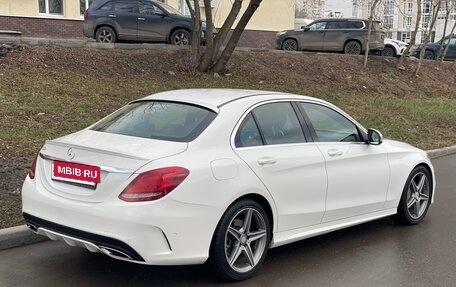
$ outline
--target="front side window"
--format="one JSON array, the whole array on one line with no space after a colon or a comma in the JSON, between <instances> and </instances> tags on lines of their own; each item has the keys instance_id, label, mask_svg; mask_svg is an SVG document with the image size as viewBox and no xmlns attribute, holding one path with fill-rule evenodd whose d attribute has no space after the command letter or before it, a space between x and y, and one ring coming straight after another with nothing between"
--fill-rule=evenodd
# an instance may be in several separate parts
<instances>
[{"instance_id":1,"label":"front side window","mask_svg":"<svg viewBox=\"0 0 456 287\"><path fill-rule=\"evenodd\" d=\"M182 103L155 101L144 101L130 104L126 106L102 120L91 129L97 131L125 135L146 138L172 141L183 142L192 141L201 134L212 121L216 117L216 113L203 107Z\"/></svg>"},{"instance_id":2,"label":"front side window","mask_svg":"<svg viewBox=\"0 0 456 287\"><path fill-rule=\"evenodd\" d=\"M310 31L319 30L324 30L326 28L326 24L328 23L325 22L316 22L318 23L313 23L308 26Z\"/></svg>"},{"instance_id":3,"label":"front side window","mask_svg":"<svg viewBox=\"0 0 456 287\"><path fill-rule=\"evenodd\" d=\"M39 8L39 13L43 14L56 15L63 15L63 0L38 0Z\"/></svg>"},{"instance_id":4,"label":"front side window","mask_svg":"<svg viewBox=\"0 0 456 287\"><path fill-rule=\"evenodd\" d=\"M151 15L155 15L157 10L156 6L151 3L140 2L139 7L139 12L140 14Z\"/></svg>"},{"instance_id":5,"label":"front side window","mask_svg":"<svg viewBox=\"0 0 456 287\"><path fill-rule=\"evenodd\" d=\"M313 128L317 136L319 142L358 142L362 141L357 126L339 113L327 107L316 104L300 103L308 117Z\"/></svg>"},{"instance_id":6,"label":"front side window","mask_svg":"<svg viewBox=\"0 0 456 287\"><path fill-rule=\"evenodd\" d=\"M81 15L84 14L84 13L94 1L95 0L80 0L80 13Z\"/></svg>"}]
</instances>

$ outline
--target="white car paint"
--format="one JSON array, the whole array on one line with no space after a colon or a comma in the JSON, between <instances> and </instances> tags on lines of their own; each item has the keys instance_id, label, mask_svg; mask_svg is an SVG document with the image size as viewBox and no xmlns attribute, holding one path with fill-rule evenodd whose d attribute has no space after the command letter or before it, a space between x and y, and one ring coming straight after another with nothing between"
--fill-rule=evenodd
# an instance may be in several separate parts
<instances>
[{"instance_id":1,"label":"white car paint","mask_svg":"<svg viewBox=\"0 0 456 287\"><path fill-rule=\"evenodd\" d=\"M385 38L384 41L385 47L390 47L394 50L395 54L394 56L401 56L409 44L405 42L389 38Z\"/></svg>"},{"instance_id":2,"label":"white car paint","mask_svg":"<svg viewBox=\"0 0 456 287\"><path fill-rule=\"evenodd\" d=\"M274 247L396 213L404 185L410 172L420 163L429 166L434 179L432 166L425 152L406 144L386 140L378 146L361 143L327 143L313 142L236 148L234 137L243 119L249 111L257 106L273 102L306 102L320 104L339 112L365 132L362 126L338 108L322 100L297 95L259 91L210 89L206 90L178 90L148 96L143 100L159 100L189 103L206 107L219 114L199 137L190 142L173 142L132 137L93 131L89 128L45 143L41 149L34 180L27 176L22 189L23 212L56 224L122 241L136 251L145 261L129 260L137 263L159 265L199 264L207 260L213 234L223 214L232 203L244 196L254 195L263 199L269 205L272 218L272 240L269 247ZM169 166L182 166L190 171L189 176L173 191L161 199L143 202L124 202L117 197L141 172ZM93 190L50 180L52 159L59 159L102 167L102 182ZM39 232L55 239L65 239L69 243L73 242L71 238L43 230ZM117 259L128 260L79 242L91 251L103 252ZM76 156L71 159L66 158L69 147Z\"/></svg>"}]
</instances>

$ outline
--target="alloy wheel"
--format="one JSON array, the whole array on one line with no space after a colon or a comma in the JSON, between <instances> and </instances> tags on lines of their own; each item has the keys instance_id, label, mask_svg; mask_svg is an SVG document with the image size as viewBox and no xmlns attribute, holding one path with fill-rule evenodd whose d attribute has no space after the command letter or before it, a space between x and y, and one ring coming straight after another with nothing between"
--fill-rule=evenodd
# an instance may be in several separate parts
<instances>
[{"instance_id":1,"label":"alloy wheel","mask_svg":"<svg viewBox=\"0 0 456 287\"><path fill-rule=\"evenodd\" d=\"M179 33L174 36L174 40L173 41L175 45L189 45L189 39L187 35L188 34L183 33Z\"/></svg>"},{"instance_id":2,"label":"alloy wheel","mask_svg":"<svg viewBox=\"0 0 456 287\"><path fill-rule=\"evenodd\" d=\"M348 54L357 55L361 54L361 46L358 42L352 41L348 43L347 43L344 50L345 54Z\"/></svg>"},{"instance_id":3,"label":"alloy wheel","mask_svg":"<svg viewBox=\"0 0 456 287\"><path fill-rule=\"evenodd\" d=\"M292 51L296 51L298 50L297 43L296 41L292 40L287 40L283 43L282 48L284 50Z\"/></svg>"},{"instance_id":4,"label":"alloy wheel","mask_svg":"<svg viewBox=\"0 0 456 287\"><path fill-rule=\"evenodd\" d=\"M407 192L407 210L411 218L416 219L420 218L425 212L429 202L430 192L430 187L429 180L425 174L421 172L415 174L410 183Z\"/></svg>"},{"instance_id":5,"label":"alloy wheel","mask_svg":"<svg viewBox=\"0 0 456 287\"><path fill-rule=\"evenodd\" d=\"M256 209L248 207L241 210L232 218L225 236L225 254L227 262L232 269L240 273L245 273L250 271L258 264L262 257L267 243L267 233L265 220L261 214Z\"/></svg>"},{"instance_id":6,"label":"alloy wheel","mask_svg":"<svg viewBox=\"0 0 456 287\"><path fill-rule=\"evenodd\" d=\"M112 43L113 41L113 36L111 32L105 29L103 29L100 33L98 37L99 38L99 42L106 43Z\"/></svg>"}]
</instances>

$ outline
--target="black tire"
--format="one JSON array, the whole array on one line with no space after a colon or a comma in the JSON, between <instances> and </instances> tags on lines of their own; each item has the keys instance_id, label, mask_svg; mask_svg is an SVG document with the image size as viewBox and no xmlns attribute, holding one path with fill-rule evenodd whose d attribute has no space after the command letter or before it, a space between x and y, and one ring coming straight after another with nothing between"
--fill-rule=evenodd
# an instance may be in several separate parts
<instances>
[{"instance_id":1,"label":"black tire","mask_svg":"<svg viewBox=\"0 0 456 287\"><path fill-rule=\"evenodd\" d=\"M269 220L267 214L262 206L253 200L242 200L230 206L221 219L214 234L213 240L210 253L210 259L213 266L216 271L221 278L228 281L239 281L251 278L265 260L269 246L271 233ZM250 224L245 228L249 231L245 233L244 226L249 220L245 220L250 209ZM255 240L253 236L261 236ZM246 254L250 253L250 257Z\"/></svg>"},{"instance_id":2,"label":"black tire","mask_svg":"<svg viewBox=\"0 0 456 287\"><path fill-rule=\"evenodd\" d=\"M425 50L424 56L423 57L424 59L433 60L435 59L435 55L433 51L429 50Z\"/></svg>"},{"instance_id":3,"label":"black tire","mask_svg":"<svg viewBox=\"0 0 456 287\"><path fill-rule=\"evenodd\" d=\"M356 55L360 55L362 52L362 48L361 44L357 41L350 41L346 43L344 47L344 52L345 54Z\"/></svg>"},{"instance_id":4,"label":"black tire","mask_svg":"<svg viewBox=\"0 0 456 287\"><path fill-rule=\"evenodd\" d=\"M96 41L102 43L114 43L117 41L117 37L115 32L111 27L105 26L101 26L97 31L95 37Z\"/></svg>"},{"instance_id":5,"label":"black tire","mask_svg":"<svg viewBox=\"0 0 456 287\"><path fill-rule=\"evenodd\" d=\"M381 55L385 57L395 57L396 55L396 54L395 50L391 47L387 46L388 47L384 47L384 49L382 51Z\"/></svg>"},{"instance_id":6,"label":"black tire","mask_svg":"<svg viewBox=\"0 0 456 287\"><path fill-rule=\"evenodd\" d=\"M174 45L185 46L191 45L191 37L190 33L186 30L182 29L176 29L171 35L170 40L170 44Z\"/></svg>"},{"instance_id":7,"label":"black tire","mask_svg":"<svg viewBox=\"0 0 456 287\"><path fill-rule=\"evenodd\" d=\"M298 42L296 40L292 39L285 39L287 40L283 41L281 48L282 50L293 51L298 51Z\"/></svg>"},{"instance_id":8,"label":"black tire","mask_svg":"<svg viewBox=\"0 0 456 287\"><path fill-rule=\"evenodd\" d=\"M433 182L428 170L422 166L418 166L412 171L407 180L397 209L397 214L391 217L396 223L407 225L415 225L422 221L426 214L431 203ZM421 187L421 180L424 176L425 178ZM425 203L424 207L421 205ZM417 194L418 191L419 197Z\"/></svg>"}]
</instances>

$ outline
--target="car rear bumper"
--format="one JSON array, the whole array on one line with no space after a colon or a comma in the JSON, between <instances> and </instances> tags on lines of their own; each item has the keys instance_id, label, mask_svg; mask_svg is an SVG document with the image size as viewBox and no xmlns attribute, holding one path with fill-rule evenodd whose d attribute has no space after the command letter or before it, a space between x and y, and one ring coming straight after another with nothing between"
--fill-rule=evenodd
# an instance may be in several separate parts
<instances>
[{"instance_id":1,"label":"car rear bumper","mask_svg":"<svg viewBox=\"0 0 456 287\"><path fill-rule=\"evenodd\" d=\"M83 28L83 32L84 36L88 37L89 38L94 38L94 32L93 25L86 23L84 23Z\"/></svg>"},{"instance_id":2,"label":"car rear bumper","mask_svg":"<svg viewBox=\"0 0 456 287\"><path fill-rule=\"evenodd\" d=\"M101 203L87 203L66 199L47 191L35 181L27 177L22 188L23 210L24 216L31 229L54 240L58 239L63 240L70 245L84 247L93 252L101 252L114 258L143 264L156 265L168 265L201 264L207 260L212 236L222 211L214 207L190 204L174 201L169 196L153 202L131 203L123 202L116 197Z\"/></svg>"}]
</instances>

